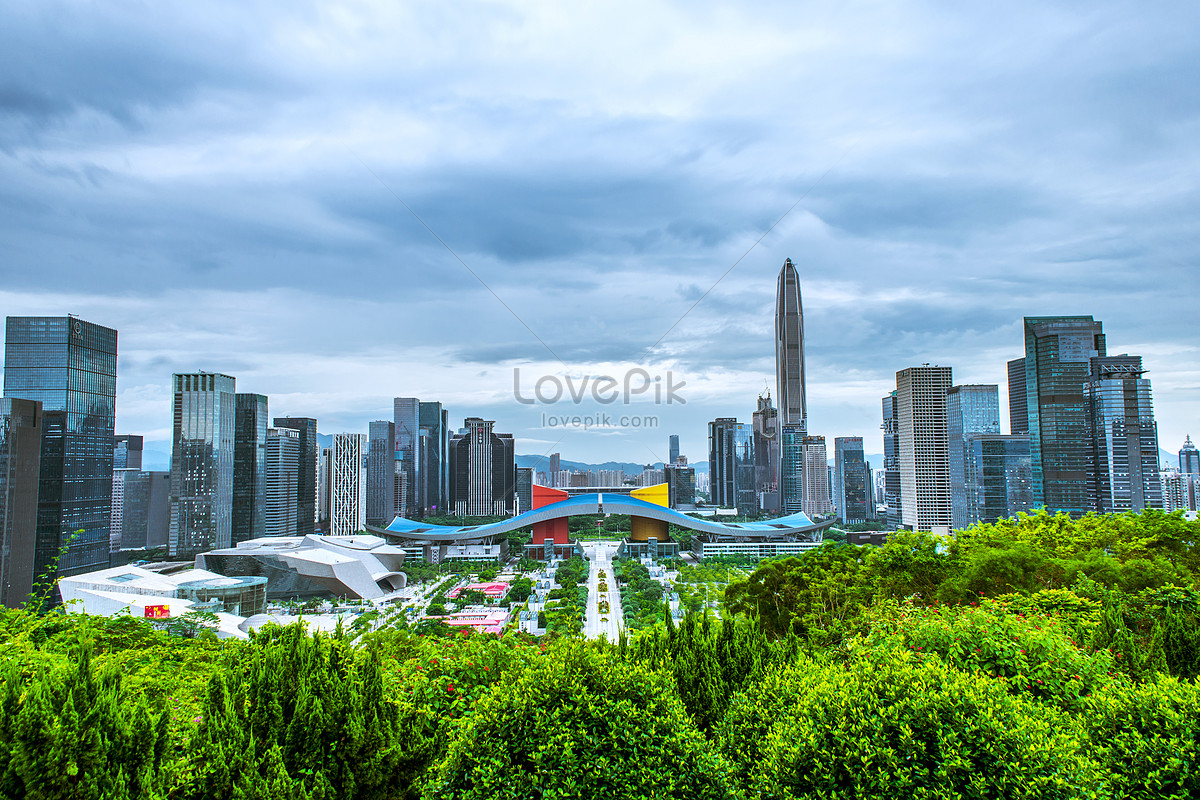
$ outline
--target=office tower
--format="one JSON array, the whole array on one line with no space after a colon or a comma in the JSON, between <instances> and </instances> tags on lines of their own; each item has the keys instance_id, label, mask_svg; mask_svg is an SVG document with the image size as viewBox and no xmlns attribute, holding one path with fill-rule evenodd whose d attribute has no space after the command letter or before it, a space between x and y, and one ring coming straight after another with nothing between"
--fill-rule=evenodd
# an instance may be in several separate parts
<instances>
[{"instance_id":1,"label":"office tower","mask_svg":"<svg viewBox=\"0 0 1200 800\"><path fill-rule=\"evenodd\" d=\"M1186 435L1183 447L1179 451L1179 470L1181 474L1200 475L1200 450L1192 442L1190 435Z\"/></svg>"},{"instance_id":2,"label":"office tower","mask_svg":"<svg viewBox=\"0 0 1200 800\"><path fill-rule=\"evenodd\" d=\"M333 436L329 458L330 484L329 533L334 536L353 535L364 529L366 518L366 478L367 436L361 434L339 433Z\"/></svg>"},{"instance_id":3,"label":"office tower","mask_svg":"<svg viewBox=\"0 0 1200 800\"><path fill-rule=\"evenodd\" d=\"M515 503L516 467L512 434L496 434L493 430L494 422L472 417L465 420L464 429L452 437L450 444L451 492L454 514L461 516L481 516L500 515L512 509Z\"/></svg>"},{"instance_id":4,"label":"office tower","mask_svg":"<svg viewBox=\"0 0 1200 800\"><path fill-rule=\"evenodd\" d=\"M73 317L7 317L4 368L4 396L42 402L42 445L38 499L38 528L35 541L34 574L40 577L58 557L56 575L66 576L108 567L109 558L117 341L117 331ZM67 550L58 558L61 547Z\"/></svg>"},{"instance_id":5,"label":"office tower","mask_svg":"<svg viewBox=\"0 0 1200 800\"><path fill-rule=\"evenodd\" d=\"M969 485L967 475L969 458L967 437L972 434L1000 434L998 389L997 385L962 385L952 387L947 391L946 404L947 430L947 462L950 478L952 526L955 530L965 528L980 520L977 485Z\"/></svg>"},{"instance_id":6,"label":"office tower","mask_svg":"<svg viewBox=\"0 0 1200 800\"><path fill-rule=\"evenodd\" d=\"M560 453L555 453L550 454L549 459L550 464L549 469L550 474L555 475L561 471L561 460Z\"/></svg>"},{"instance_id":7,"label":"office tower","mask_svg":"<svg viewBox=\"0 0 1200 800\"><path fill-rule=\"evenodd\" d=\"M301 447L302 431L291 428L269 428L267 432L266 463L266 499L264 517L266 536L294 536L298 534L300 506L297 500L297 488L299 484L301 467Z\"/></svg>"},{"instance_id":8,"label":"office tower","mask_svg":"<svg viewBox=\"0 0 1200 800\"><path fill-rule=\"evenodd\" d=\"M231 546L232 526L233 473L236 408L234 377L222 374L199 372L173 375L174 408L171 473L171 523L168 546L169 557L174 560L188 559L208 550Z\"/></svg>"},{"instance_id":9,"label":"office tower","mask_svg":"<svg viewBox=\"0 0 1200 800\"><path fill-rule=\"evenodd\" d=\"M896 402L901 486L902 525L913 530L949 530L952 523L948 453L946 399L951 383L951 367L922 366L910 368L897 372Z\"/></svg>"},{"instance_id":10,"label":"office tower","mask_svg":"<svg viewBox=\"0 0 1200 800\"><path fill-rule=\"evenodd\" d=\"M120 528L114 523L114 538L121 550L143 550L166 546L168 541L171 515L170 488L170 473L165 471L145 471L132 469L114 471L114 487L119 486L119 495L114 490L113 520L120 520Z\"/></svg>"},{"instance_id":11,"label":"office tower","mask_svg":"<svg viewBox=\"0 0 1200 800\"><path fill-rule=\"evenodd\" d=\"M317 473L320 448L317 438L317 422L314 418L294 417L278 417L273 420L274 427L293 429L299 432L299 447L296 490L297 518L296 535L307 535L315 532L318 515L318 504Z\"/></svg>"},{"instance_id":12,"label":"office tower","mask_svg":"<svg viewBox=\"0 0 1200 800\"><path fill-rule=\"evenodd\" d=\"M835 502L840 516L845 524L861 523L874 519L874 488L869 465L866 460L862 437L836 437L835 442L834 484Z\"/></svg>"},{"instance_id":13,"label":"office tower","mask_svg":"<svg viewBox=\"0 0 1200 800\"><path fill-rule=\"evenodd\" d=\"M1167 466L1160 472L1160 478L1163 494L1163 509L1169 512L1180 510L1188 510L1187 497L1185 487L1185 476L1175 468Z\"/></svg>"},{"instance_id":14,"label":"office tower","mask_svg":"<svg viewBox=\"0 0 1200 800\"><path fill-rule=\"evenodd\" d=\"M420 516L418 505L420 476L419 469L420 401L416 398L405 398L399 397L394 399L395 457L398 463L398 473L401 477L399 483L401 488L396 501L396 513L401 516L412 518Z\"/></svg>"},{"instance_id":15,"label":"office tower","mask_svg":"<svg viewBox=\"0 0 1200 800\"><path fill-rule=\"evenodd\" d=\"M883 470L884 502L886 506L886 527L895 530L901 525L902 513L902 499L899 454L899 424L897 402L897 392L893 390L889 395L882 398L882 420L884 459Z\"/></svg>"},{"instance_id":16,"label":"office tower","mask_svg":"<svg viewBox=\"0 0 1200 800\"><path fill-rule=\"evenodd\" d=\"M367 482L367 520L370 525L383 526L390 524L396 516L394 500L397 462L394 456L395 425L393 421L379 420L369 422L368 437Z\"/></svg>"},{"instance_id":17,"label":"office tower","mask_svg":"<svg viewBox=\"0 0 1200 800\"><path fill-rule=\"evenodd\" d=\"M696 477L694 468L678 464L665 467L665 475L668 486L668 505L672 508L686 510L695 509Z\"/></svg>"},{"instance_id":18,"label":"office tower","mask_svg":"<svg viewBox=\"0 0 1200 800\"><path fill-rule=\"evenodd\" d=\"M116 435L114 439L114 469L141 469L144 437L139 435Z\"/></svg>"},{"instance_id":19,"label":"office tower","mask_svg":"<svg viewBox=\"0 0 1200 800\"><path fill-rule=\"evenodd\" d=\"M332 461L332 448L321 448L318 456L317 479L317 515L316 532L321 533L328 533L332 503L333 470Z\"/></svg>"},{"instance_id":20,"label":"office tower","mask_svg":"<svg viewBox=\"0 0 1200 800\"><path fill-rule=\"evenodd\" d=\"M1141 356L1122 355L1109 357L1094 357L1091 361L1091 377L1082 389L1087 409L1087 434L1093 450L1088 466L1089 493L1095 512L1110 513L1163 507L1162 490L1159 472L1157 429L1152 406L1150 381L1145 376Z\"/></svg>"},{"instance_id":21,"label":"office tower","mask_svg":"<svg viewBox=\"0 0 1200 800\"><path fill-rule=\"evenodd\" d=\"M266 433L269 426L268 398L262 394L238 393L235 397L234 457L231 544L263 537L265 533L266 454Z\"/></svg>"},{"instance_id":22,"label":"office tower","mask_svg":"<svg viewBox=\"0 0 1200 800\"><path fill-rule=\"evenodd\" d=\"M775 322L778 411L780 424L799 425L807 430L807 425L803 317L799 276L790 258L785 260L778 277Z\"/></svg>"},{"instance_id":23,"label":"office tower","mask_svg":"<svg viewBox=\"0 0 1200 800\"><path fill-rule=\"evenodd\" d=\"M677 463L680 454L679 439L679 435L669 435L669 457L668 466Z\"/></svg>"},{"instance_id":24,"label":"office tower","mask_svg":"<svg viewBox=\"0 0 1200 800\"><path fill-rule=\"evenodd\" d=\"M720 507L736 508L739 515L751 516L757 514L756 471L753 429L751 425L740 423L732 418L719 418L709 423L710 496L712 502Z\"/></svg>"},{"instance_id":25,"label":"office tower","mask_svg":"<svg viewBox=\"0 0 1200 800\"><path fill-rule=\"evenodd\" d=\"M756 461L756 492L772 492L777 491L779 462L780 457L778 429L778 412L772 405L769 394L765 397L760 395L757 399L757 407L752 416L752 424L755 440L754 444Z\"/></svg>"},{"instance_id":26,"label":"office tower","mask_svg":"<svg viewBox=\"0 0 1200 800\"><path fill-rule=\"evenodd\" d=\"M1076 518L1095 506L1089 491L1088 472L1092 451L1087 431L1087 408L1083 389L1090 379L1092 358L1106 356L1105 338L1101 323L1088 316L1063 316L1059 317L1028 317L1024 318L1026 388L1034 506L1043 506L1052 513L1064 511Z\"/></svg>"},{"instance_id":27,"label":"office tower","mask_svg":"<svg viewBox=\"0 0 1200 800\"><path fill-rule=\"evenodd\" d=\"M0 396L0 606L17 609L31 596L35 575L35 550L38 516L38 496L42 439L42 407L39 401Z\"/></svg>"},{"instance_id":28,"label":"office tower","mask_svg":"<svg viewBox=\"0 0 1200 800\"><path fill-rule=\"evenodd\" d=\"M110 553L119 551L123 546L123 535L125 508L125 486L127 477L131 474L140 474L140 469L115 468L113 472L112 485L109 541Z\"/></svg>"},{"instance_id":29,"label":"office tower","mask_svg":"<svg viewBox=\"0 0 1200 800\"><path fill-rule=\"evenodd\" d=\"M954 524L955 528L966 527L975 522L993 523L999 520L1015 517L1019 513L1033 511L1031 469L1028 435L1004 435L993 433L974 433L964 436L965 460L965 478L968 506L967 525L960 526L958 520Z\"/></svg>"},{"instance_id":30,"label":"office tower","mask_svg":"<svg viewBox=\"0 0 1200 800\"><path fill-rule=\"evenodd\" d=\"M448 412L440 402L419 402L419 428L420 438L418 474L420 478L418 497L418 504L424 514L445 508L449 487L448 450L450 433Z\"/></svg>"},{"instance_id":31,"label":"office tower","mask_svg":"<svg viewBox=\"0 0 1200 800\"><path fill-rule=\"evenodd\" d=\"M805 437L804 428L799 425L780 425L780 511L785 515L804 512L804 443Z\"/></svg>"},{"instance_id":32,"label":"office tower","mask_svg":"<svg viewBox=\"0 0 1200 800\"><path fill-rule=\"evenodd\" d=\"M1007 368L1010 426L1010 433L1016 435L1029 433L1029 424L1025 367L1025 358L1020 358L1008 361Z\"/></svg>"},{"instance_id":33,"label":"office tower","mask_svg":"<svg viewBox=\"0 0 1200 800\"><path fill-rule=\"evenodd\" d=\"M809 516L827 515L832 513L832 494L826 444L823 436L805 435L801 441L803 470L802 474L803 512Z\"/></svg>"},{"instance_id":34,"label":"office tower","mask_svg":"<svg viewBox=\"0 0 1200 800\"><path fill-rule=\"evenodd\" d=\"M517 513L523 513L532 509L532 500L533 472L532 468L528 468L516 467L516 493L517 505L516 509Z\"/></svg>"}]
</instances>

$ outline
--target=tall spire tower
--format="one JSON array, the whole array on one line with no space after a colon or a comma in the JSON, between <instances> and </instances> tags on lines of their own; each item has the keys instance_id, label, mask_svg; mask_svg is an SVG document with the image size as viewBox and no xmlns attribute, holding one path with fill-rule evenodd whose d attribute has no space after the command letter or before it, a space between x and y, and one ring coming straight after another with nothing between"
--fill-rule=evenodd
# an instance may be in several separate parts
<instances>
[{"instance_id":1,"label":"tall spire tower","mask_svg":"<svg viewBox=\"0 0 1200 800\"><path fill-rule=\"evenodd\" d=\"M776 315L775 320L776 342L777 390L779 424L784 425L798 425L807 431L803 321L800 282L797 270L790 259L785 260L778 277Z\"/></svg>"}]
</instances>

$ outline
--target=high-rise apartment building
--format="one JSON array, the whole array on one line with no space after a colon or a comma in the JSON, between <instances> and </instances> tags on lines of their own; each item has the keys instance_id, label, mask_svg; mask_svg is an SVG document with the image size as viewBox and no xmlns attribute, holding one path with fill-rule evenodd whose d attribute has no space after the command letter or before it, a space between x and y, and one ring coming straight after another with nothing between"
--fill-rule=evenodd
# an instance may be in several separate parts
<instances>
[{"instance_id":1,"label":"high-rise apartment building","mask_svg":"<svg viewBox=\"0 0 1200 800\"><path fill-rule=\"evenodd\" d=\"M669 435L669 455L668 466L677 463L680 455L679 435Z\"/></svg>"},{"instance_id":2,"label":"high-rise apartment building","mask_svg":"<svg viewBox=\"0 0 1200 800\"><path fill-rule=\"evenodd\" d=\"M385 420L371 421L368 427L367 489L367 522L375 526L385 526L391 523L396 516L395 495L396 471L399 463L394 457L395 429L395 422Z\"/></svg>"},{"instance_id":3,"label":"high-rise apartment building","mask_svg":"<svg viewBox=\"0 0 1200 800\"><path fill-rule=\"evenodd\" d=\"M797 272L790 258L785 260L778 277L775 321L778 416L781 425L801 425L807 432L807 422L803 319L800 280Z\"/></svg>"},{"instance_id":4,"label":"high-rise apartment building","mask_svg":"<svg viewBox=\"0 0 1200 800\"><path fill-rule=\"evenodd\" d=\"M297 500L297 488L300 479L301 431L293 428L269 428L267 432L266 463L266 498L264 518L266 536L296 536L298 532L300 506Z\"/></svg>"},{"instance_id":5,"label":"high-rise apartment building","mask_svg":"<svg viewBox=\"0 0 1200 800\"><path fill-rule=\"evenodd\" d=\"M232 544L263 537L265 533L266 462L266 433L269 427L268 398L262 394L239 393L235 395L234 459L231 537Z\"/></svg>"},{"instance_id":6,"label":"high-rise apartment building","mask_svg":"<svg viewBox=\"0 0 1200 800\"><path fill-rule=\"evenodd\" d=\"M832 492L830 471L825 440L823 436L806 435L802 441L802 460L803 512L813 518L820 515L832 514Z\"/></svg>"},{"instance_id":7,"label":"high-rise apartment building","mask_svg":"<svg viewBox=\"0 0 1200 800\"><path fill-rule=\"evenodd\" d=\"M168 556L174 560L189 559L202 552L231 546L235 424L236 418L235 378L216 373L173 374L173 427L171 477L171 523L168 545Z\"/></svg>"},{"instance_id":8,"label":"high-rise apartment building","mask_svg":"<svg viewBox=\"0 0 1200 800\"><path fill-rule=\"evenodd\" d=\"M0 397L0 606L17 609L30 597L35 577L35 547L37 531L38 498L42 436L42 407L39 401L5 397Z\"/></svg>"},{"instance_id":9,"label":"high-rise apartment building","mask_svg":"<svg viewBox=\"0 0 1200 800\"><path fill-rule=\"evenodd\" d=\"M328 533L330 529L330 516L332 505L333 475L332 448L321 448L318 457L317 482L317 532Z\"/></svg>"},{"instance_id":10,"label":"high-rise apartment building","mask_svg":"<svg viewBox=\"0 0 1200 800\"><path fill-rule=\"evenodd\" d=\"M315 533L318 514L318 501L317 478L318 460L321 450L317 437L317 420L312 418L298 417L278 417L273 420L274 428L286 428L299 431L299 446L296 495L297 513L296 535L308 535Z\"/></svg>"},{"instance_id":11,"label":"high-rise apartment building","mask_svg":"<svg viewBox=\"0 0 1200 800\"><path fill-rule=\"evenodd\" d=\"M1025 362L1024 357L1007 362L1007 369L1010 427L1010 433L1016 435L1029 434L1029 424Z\"/></svg>"},{"instance_id":12,"label":"high-rise apartment building","mask_svg":"<svg viewBox=\"0 0 1200 800\"><path fill-rule=\"evenodd\" d=\"M34 565L35 576L43 574L65 546L66 550L57 562L57 575L66 576L103 568L109 565L117 344L117 331L73 317L15 317L7 317L4 368L4 397L39 401L42 405L42 443Z\"/></svg>"},{"instance_id":13,"label":"high-rise apartment building","mask_svg":"<svg viewBox=\"0 0 1200 800\"><path fill-rule=\"evenodd\" d=\"M394 402L395 446L394 454L399 466L398 492L396 502L396 514L411 518L420 516L419 501L421 477L419 473L420 461L419 457L420 437L420 401L416 398L396 397Z\"/></svg>"},{"instance_id":14,"label":"high-rise apartment building","mask_svg":"<svg viewBox=\"0 0 1200 800\"><path fill-rule=\"evenodd\" d=\"M968 487L967 475L969 458L967 437L973 434L1000 434L998 385L962 385L948 388L946 399L947 435L947 461L950 479L952 522L953 529L967 528L979 520L978 495L975 486Z\"/></svg>"},{"instance_id":15,"label":"high-rise apartment building","mask_svg":"<svg viewBox=\"0 0 1200 800\"><path fill-rule=\"evenodd\" d=\"M951 367L921 366L898 371L896 377L899 460L901 484L902 525L913 530L949 530L952 524L949 468L948 464L947 393L951 386Z\"/></svg>"},{"instance_id":16,"label":"high-rise apartment building","mask_svg":"<svg viewBox=\"0 0 1200 800\"><path fill-rule=\"evenodd\" d=\"M353 535L364 529L366 520L366 473L367 437L361 434L339 433L333 436L330 452L330 494L329 533L334 536Z\"/></svg>"},{"instance_id":17,"label":"high-rise apartment building","mask_svg":"<svg viewBox=\"0 0 1200 800\"><path fill-rule=\"evenodd\" d=\"M449 480L448 453L450 433L448 412L440 402L419 402L419 424L418 471L419 478L417 502L422 514L444 509L449 490Z\"/></svg>"},{"instance_id":18,"label":"high-rise apartment building","mask_svg":"<svg viewBox=\"0 0 1200 800\"><path fill-rule=\"evenodd\" d=\"M1106 356L1106 345L1101 323L1087 315L1024 318L1026 388L1034 503L1053 513L1063 511L1077 517L1094 507L1088 477L1092 448L1088 433L1088 411L1083 389L1091 377L1091 359Z\"/></svg>"},{"instance_id":19,"label":"high-rise apartment building","mask_svg":"<svg viewBox=\"0 0 1200 800\"><path fill-rule=\"evenodd\" d=\"M461 516L479 516L500 515L511 511L515 504L516 474L514 442L511 434L498 434L493 432L494 422L472 417L465 420L463 430L454 435L450 443L451 497L455 514Z\"/></svg>"},{"instance_id":20,"label":"high-rise apartment building","mask_svg":"<svg viewBox=\"0 0 1200 800\"><path fill-rule=\"evenodd\" d=\"M839 515L845 524L856 524L873 520L875 515L874 490L870 467L866 460L862 437L839 437L834 440L835 449L834 468L834 499Z\"/></svg>"},{"instance_id":21,"label":"high-rise apartment building","mask_svg":"<svg viewBox=\"0 0 1200 800\"><path fill-rule=\"evenodd\" d=\"M751 425L737 422L734 418L719 418L709 423L710 498L712 502L721 507L736 508L739 515L757 515L756 468L753 429Z\"/></svg>"},{"instance_id":22,"label":"high-rise apartment building","mask_svg":"<svg viewBox=\"0 0 1200 800\"><path fill-rule=\"evenodd\" d=\"M1087 435L1093 449L1088 465L1089 494L1095 511L1109 513L1163 507L1162 489L1159 469L1157 428L1152 406L1150 380L1144 377L1141 356L1118 355L1091 359L1091 376L1083 388L1087 411Z\"/></svg>"},{"instance_id":23,"label":"high-rise apartment building","mask_svg":"<svg viewBox=\"0 0 1200 800\"><path fill-rule=\"evenodd\" d=\"M899 422L897 402L897 392L893 391L882 399L883 454L884 458L883 470L884 502L886 506L886 525L893 530L900 527L902 519L902 500L899 453Z\"/></svg>"}]
</instances>

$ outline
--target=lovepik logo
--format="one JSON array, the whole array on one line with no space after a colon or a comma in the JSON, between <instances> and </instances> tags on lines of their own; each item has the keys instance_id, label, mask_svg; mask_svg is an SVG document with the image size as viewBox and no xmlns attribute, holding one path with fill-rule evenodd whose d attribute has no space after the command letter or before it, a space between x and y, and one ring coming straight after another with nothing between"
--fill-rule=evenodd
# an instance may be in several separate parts
<instances>
[{"instance_id":1,"label":"lovepik logo","mask_svg":"<svg viewBox=\"0 0 1200 800\"><path fill-rule=\"evenodd\" d=\"M591 376L586 374L577 380L569 376L542 375L533 382L532 391L523 393L519 367L514 369L514 396L517 402L528 405L537 403L552 404L564 399L579 405L588 397L600 404L607 405L621 400L625 404L630 404L635 397L650 399L656 404L686 404L686 400L678 392L686 385L686 381L676 382L672 372L668 371L663 375L653 375L645 369L638 367L626 371L621 380L609 375Z\"/></svg>"}]
</instances>

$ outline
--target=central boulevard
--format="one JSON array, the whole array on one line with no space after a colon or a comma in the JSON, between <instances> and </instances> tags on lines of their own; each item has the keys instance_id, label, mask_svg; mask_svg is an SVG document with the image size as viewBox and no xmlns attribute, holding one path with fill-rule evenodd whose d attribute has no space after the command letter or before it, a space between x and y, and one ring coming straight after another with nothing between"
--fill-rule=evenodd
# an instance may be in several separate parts
<instances>
[{"instance_id":1,"label":"central boulevard","mask_svg":"<svg viewBox=\"0 0 1200 800\"><path fill-rule=\"evenodd\" d=\"M587 613L585 623L585 636L590 639L597 639L604 635L611 643L618 640L623 623L623 615L620 595L611 560L620 543L616 541L597 541L583 544L583 550L589 561ZM604 572L608 590L603 598L599 594L600 572ZM600 614L599 603L601 599L607 599L609 603L609 610L607 614Z\"/></svg>"}]
</instances>

